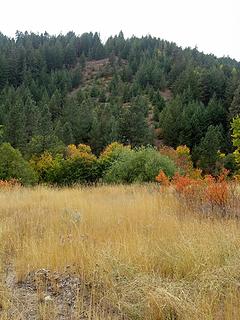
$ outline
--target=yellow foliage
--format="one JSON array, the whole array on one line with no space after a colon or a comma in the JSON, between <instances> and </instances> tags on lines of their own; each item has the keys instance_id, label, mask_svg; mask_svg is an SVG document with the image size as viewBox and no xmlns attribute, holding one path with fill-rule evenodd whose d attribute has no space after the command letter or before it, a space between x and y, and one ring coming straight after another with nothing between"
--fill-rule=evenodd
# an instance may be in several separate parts
<instances>
[{"instance_id":1,"label":"yellow foliage","mask_svg":"<svg viewBox=\"0 0 240 320\"><path fill-rule=\"evenodd\" d=\"M124 149L125 148L129 148L127 145L127 147L122 144L117 142L114 142L110 144L103 150L104 151L100 154L99 159L100 163L107 163L112 160L111 159L113 155L114 152L118 150L120 151Z\"/></svg>"},{"instance_id":2,"label":"yellow foliage","mask_svg":"<svg viewBox=\"0 0 240 320\"><path fill-rule=\"evenodd\" d=\"M92 152L91 147L89 145L83 144L79 144L77 148L78 151L81 152L87 153L91 154Z\"/></svg>"},{"instance_id":3,"label":"yellow foliage","mask_svg":"<svg viewBox=\"0 0 240 320\"><path fill-rule=\"evenodd\" d=\"M233 180L238 183L240 183L240 174L237 174L233 176Z\"/></svg>"},{"instance_id":4,"label":"yellow foliage","mask_svg":"<svg viewBox=\"0 0 240 320\"><path fill-rule=\"evenodd\" d=\"M87 145L84 144L80 144L77 146L73 144L71 144L67 146L66 151L66 156L69 158L73 158L77 157L82 158L88 161L92 161L96 160L96 156L93 154L92 155L91 147Z\"/></svg>"},{"instance_id":5,"label":"yellow foliage","mask_svg":"<svg viewBox=\"0 0 240 320\"><path fill-rule=\"evenodd\" d=\"M190 156L190 151L189 147L188 147L185 145L181 145L177 147L176 150L177 154L180 156Z\"/></svg>"},{"instance_id":6,"label":"yellow foliage","mask_svg":"<svg viewBox=\"0 0 240 320\"><path fill-rule=\"evenodd\" d=\"M220 151L218 151L218 155L219 159L224 159L226 156L226 154Z\"/></svg>"},{"instance_id":7,"label":"yellow foliage","mask_svg":"<svg viewBox=\"0 0 240 320\"><path fill-rule=\"evenodd\" d=\"M190 173L190 178L198 180L196 179L202 179L202 170L199 168L195 168L197 169L193 169Z\"/></svg>"},{"instance_id":8,"label":"yellow foliage","mask_svg":"<svg viewBox=\"0 0 240 320\"><path fill-rule=\"evenodd\" d=\"M47 168L48 168L53 165L53 161L54 161L52 156L49 152L45 152L39 157L34 157L30 160L30 164L33 165L33 166L37 172L39 172L43 171Z\"/></svg>"},{"instance_id":9,"label":"yellow foliage","mask_svg":"<svg viewBox=\"0 0 240 320\"><path fill-rule=\"evenodd\" d=\"M112 155L113 151L114 151L118 149L123 149L124 147L124 145L120 143L116 142L112 142L114 143L109 144L100 155L99 159L101 160L109 158Z\"/></svg>"},{"instance_id":10,"label":"yellow foliage","mask_svg":"<svg viewBox=\"0 0 240 320\"><path fill-rule=\"evenodd\" d=\"M76 146L77 145L71 144L67 146L66 149L66 153L67 157L71 158L77 156L79 153Z\"/></svg>"}]
</instances>

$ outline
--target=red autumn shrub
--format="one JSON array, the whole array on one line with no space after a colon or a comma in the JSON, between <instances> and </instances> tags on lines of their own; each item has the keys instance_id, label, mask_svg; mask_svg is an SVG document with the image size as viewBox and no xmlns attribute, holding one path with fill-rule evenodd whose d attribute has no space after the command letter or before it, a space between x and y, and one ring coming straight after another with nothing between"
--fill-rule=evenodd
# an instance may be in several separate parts
<instances>
[{"instance_id":1,"label":"red autumn shrub","mask_svg":"<svg viewBox=\"0 0 240 320\"><path fill-rule=\"evenodd\" d=\"M9 180L0 180L0 189L10 189L14 187L18 187L21 186L20 182L16 179L11 179Z\"/></svg>"},{"instance_id":2,"label":"red autumn shrub","mask_svg":"<svg viewBox=\"0 0 240 320\"><path fill-rule=\"evenodd\" d=\"M206 176L205 179L206 185L205 190L205 194L206 200L210 203L212 207L214 206L218 206L223 208L227 205L229 198L229 186L227 181L226 180L227 176L230 172L228 170L224 169L220 175L216 178L215 178L210 175Z\"/></svg>"},{"instance_id":3,"label":"red autumn shrub","mask_svg":"<svg viewBox=\"0 0 240 320\"><path fill-rule=\"evenodd\" d=\"M162 185L162 186L166 186L165 187L170 185L170 183L169 179L163 171L164 170L161 170L158 175L157 177L156 175L156 181Z\"/></svg>"},{"instance_id":4,"label":"red autumn shrub","mask_svg":"<svg viewBox=\"0 0 240 320\"><path fill-rule=\"evenodd\" d=\"M202 180L198 179L194 179L189 177L190 176L182 176L178 173L177 172L173 178L172 182L172 186L173 184L175 190L180 194L186 197L192 197L196 195L198 193L200 193L200 189L202 185Z\"/></svg>"},{"instance_id":5,"label":"red autumn shrub","mask_svg":"<svg viewBox=\"0 0 240 320\"><path fill-rule=\"evenodd\" d=\"M230 214L234 216L239 215L238 211L239 211L240 200L239 193L237 190L238 184L237 180L228 181L227 178L229 171L224 169L219 176L215 177L211 175L206 175L203 179L200 171L192 175L181 175L177 172L171 181L167 179L163 172L160 172L156 179L156 181L167 187L171 186L181 198L186 205L196 212L211 213L219 213L223 215Z\"/></svg>"}]
</instances>

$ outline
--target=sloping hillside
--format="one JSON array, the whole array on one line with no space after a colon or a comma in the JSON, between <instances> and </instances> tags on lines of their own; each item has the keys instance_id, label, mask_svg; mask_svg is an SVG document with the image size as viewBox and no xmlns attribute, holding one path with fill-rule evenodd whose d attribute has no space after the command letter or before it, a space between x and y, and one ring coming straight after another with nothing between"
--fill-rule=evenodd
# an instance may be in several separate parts
<instances>
[{"instance_id":1,"label":"sloping hillside","mask_svg":"<svg viewBox=\"0 0 240 320\"><path fill-rule=\"evenodd\" d=\"M77 36L72 31L66 35L53 36L23 33L19 32L14 42L0 34L0 111L1 141L5 141L17 148L28 158L47 150L56 153L63 145L85 143L91 145L94 152L99 153L105 146L113 141L117 141L135 146L164 143L171 146L185 144L193 150L198 150L195 154L196 162L201 156L201 144L208 130L215 131L218 138L215 148L227 153L232 151L230 136L230 123L232 118L239 114L240 88L240 63L229 58L217 58L212 55L206 55L194 49L183 49L175 44L164 40L150 37L125 39L122 33L114 37L110 37L104 45L96 32Z\"/></svg>"}]
</instances>

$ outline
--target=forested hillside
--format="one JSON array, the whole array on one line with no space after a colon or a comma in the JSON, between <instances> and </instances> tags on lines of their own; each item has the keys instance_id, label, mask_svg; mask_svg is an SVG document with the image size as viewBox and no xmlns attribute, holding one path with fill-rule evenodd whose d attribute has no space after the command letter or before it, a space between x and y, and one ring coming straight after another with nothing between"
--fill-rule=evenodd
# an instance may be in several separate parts
<instances>
[{"instance_id":1,"label":"forested hillside","mask_svg":"<svg viewBox=\"0 0 240 320\"><path fill-rule=\"evenodd\" d=\"M99 154L102 149L114 141L133 146L166 144L170 146L187 145L191 150L194 163L205 169L211 169L216 160L219 151L229 154L233 151L231 140L231 120L240 113L240 63L229 58L217 58L213 55L207 55L190 48L183 49L174 43L151 37L125 39L122 32L102 43L97 33L87 33L77 36L71 31L66 35L51 36L47 34L38 34L17 32L14 40L0 34L0 142L9 142L14 148L18 148L27 160L48 150L54 155L62 152L66 145L80 143L90 145L95 154ZM227 161L229 167L235 166L230 155Z\"/></svg>"}]
</instances>

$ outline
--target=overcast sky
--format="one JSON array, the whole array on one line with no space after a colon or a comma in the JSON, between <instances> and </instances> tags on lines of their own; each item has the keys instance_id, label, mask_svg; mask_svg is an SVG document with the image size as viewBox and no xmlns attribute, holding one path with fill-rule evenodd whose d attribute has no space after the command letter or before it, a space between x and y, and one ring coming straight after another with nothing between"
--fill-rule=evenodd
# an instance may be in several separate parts
<instances>
[{"instance_id":1,"label":"overcast sky","mask_svg":"<svg viewBox=\"0 0 240 320\"><path fill-rule=\"evenodd\" d=\"M148 34L174 42L183 47L189 46L193 47L197 46L199 50L219 56L227 55L240 61L240 0L148 0L144 1L140 0L83 0L1 0L0 31L9 36L14 36L16 30L25 31L42 32L46 31L51 34L65 33L72 30L77 34L90 31L100 32L101 37L104 41L108 36L113 35L122 30L127 37L133 35L140 36Z\"/></svg>"}]
</instances>

